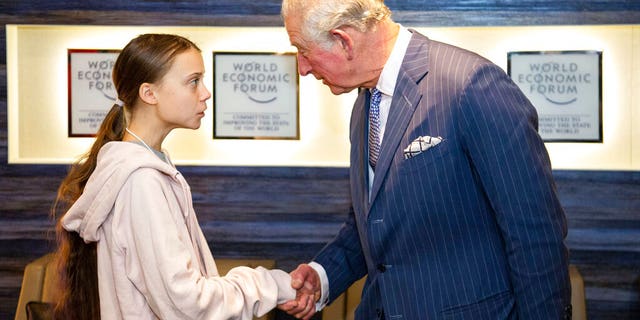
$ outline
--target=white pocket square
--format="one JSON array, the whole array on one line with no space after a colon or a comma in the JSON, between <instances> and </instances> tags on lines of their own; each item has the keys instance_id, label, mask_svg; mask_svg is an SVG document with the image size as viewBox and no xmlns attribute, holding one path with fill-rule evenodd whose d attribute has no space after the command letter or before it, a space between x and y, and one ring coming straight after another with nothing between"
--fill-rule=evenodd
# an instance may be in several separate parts
<instances>
[{"instance_id":1,"label":"white pocket square","mask_svg":"<svg viewBox=\"0 0 640 320\"><path fill-rule=\"evenodd\" d=\"M420 136L407 146L404 150L404 158L409 159L416 156L432 147L437 145L444 140L442 137Z\"/></svg>"}]
</instances>

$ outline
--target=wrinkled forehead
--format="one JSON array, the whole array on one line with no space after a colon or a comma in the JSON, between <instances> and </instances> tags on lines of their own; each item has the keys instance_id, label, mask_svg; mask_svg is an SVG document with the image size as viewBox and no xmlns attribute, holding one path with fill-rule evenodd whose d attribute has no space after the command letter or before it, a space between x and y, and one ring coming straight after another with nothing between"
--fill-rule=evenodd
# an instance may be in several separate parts
<instances>
[{"instance_id":1,"label":"wrinkled forehead","mask_svg":"<svg viewBox=\"0 0 640 320\"><path fill-rule=\"evenodd\" d=\"M304 36L302 29L302 19L296 16L292 16L285 19L285 28L288 34L291 44L295 46L304 45L308 40Z\"/></svg>"}]
</instances>

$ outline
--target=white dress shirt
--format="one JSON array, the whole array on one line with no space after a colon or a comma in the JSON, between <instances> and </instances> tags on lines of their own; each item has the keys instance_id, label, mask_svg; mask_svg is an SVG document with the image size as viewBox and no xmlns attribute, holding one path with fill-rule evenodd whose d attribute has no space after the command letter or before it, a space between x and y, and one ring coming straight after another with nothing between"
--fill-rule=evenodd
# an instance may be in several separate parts
<instances>
[{"instance_id":1,"label":"white dress shirt","mask_svg":"<svg viewBox=\"0 0 640 320\"><path fill-rule=\"evenodd\" d=\"M410 31L401 25L398 37L390 55L380 75L376 88L382 93L380 105L380 144L382 149L383 142L386 125L399 71L408 47L412 35ZM370 165L368 166L369 178L369 190L371 190L374 178L374 172Z\"/></svg>"}]
</instances>

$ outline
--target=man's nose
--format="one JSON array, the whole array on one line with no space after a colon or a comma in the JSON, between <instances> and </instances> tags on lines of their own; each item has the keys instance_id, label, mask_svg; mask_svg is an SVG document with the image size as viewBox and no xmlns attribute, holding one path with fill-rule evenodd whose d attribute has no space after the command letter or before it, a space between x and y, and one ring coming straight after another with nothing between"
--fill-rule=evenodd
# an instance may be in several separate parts
<instances>
[{"instance_id":1,"label":"man's nose","mask_svg":"<svg viewBox=\"0 0 640 320\"><path fill-rule=\"evenodd\" d=\"M309 74L312 68L311 67L306 58L304 58L304 56L298 54L297 56L298 58L298 71L301 76L305 76Z\"/></svg>"}]
</instances>

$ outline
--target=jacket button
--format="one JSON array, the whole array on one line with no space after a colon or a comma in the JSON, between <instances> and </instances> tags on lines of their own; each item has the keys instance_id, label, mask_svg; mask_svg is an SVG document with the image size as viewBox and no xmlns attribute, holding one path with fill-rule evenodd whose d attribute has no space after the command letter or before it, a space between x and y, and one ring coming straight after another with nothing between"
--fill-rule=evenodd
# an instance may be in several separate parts
<instances>
[{"instance_id":1,"label":"jacket button","mask_svg":"<svg viewBox=\"0 0 640 320\"><path fill-rule=\"evenodd\" d=\"M385 272L387 268L386 267L384 264L379 264L378 263L377 268L381 273L384 273Z\"/></svg>"}]
</instances>

